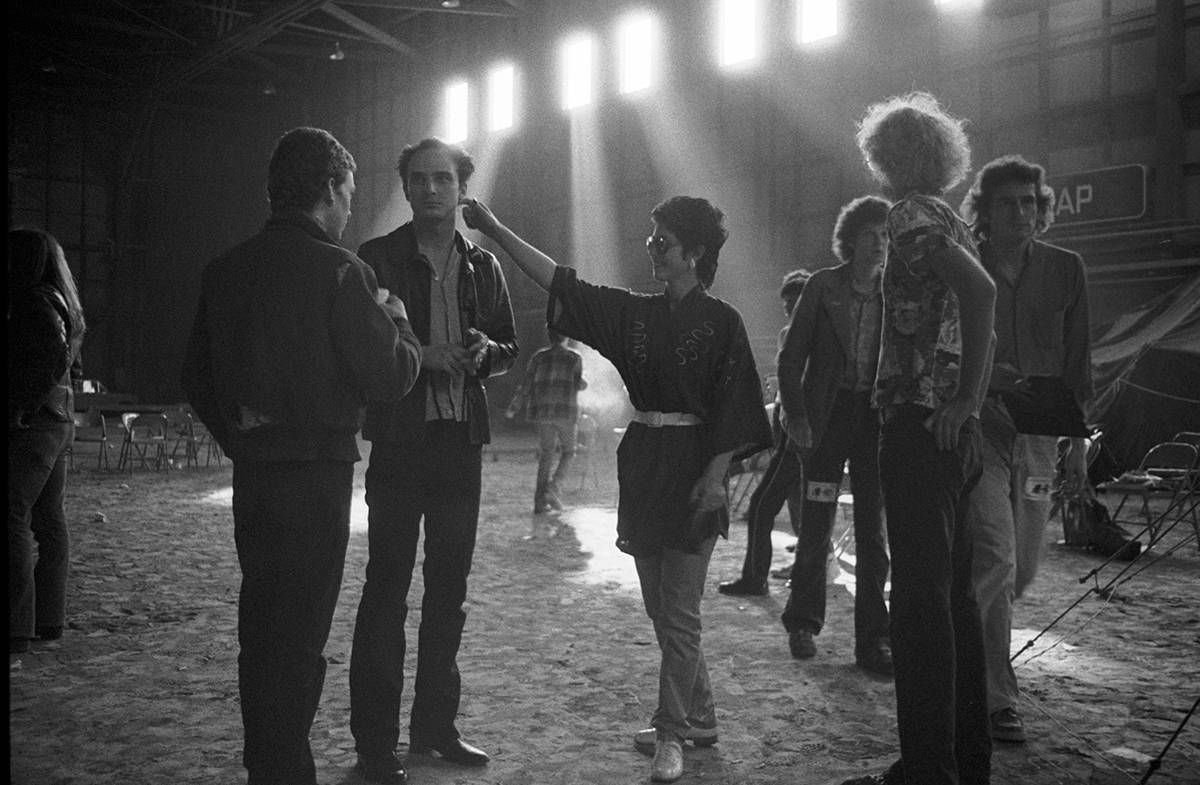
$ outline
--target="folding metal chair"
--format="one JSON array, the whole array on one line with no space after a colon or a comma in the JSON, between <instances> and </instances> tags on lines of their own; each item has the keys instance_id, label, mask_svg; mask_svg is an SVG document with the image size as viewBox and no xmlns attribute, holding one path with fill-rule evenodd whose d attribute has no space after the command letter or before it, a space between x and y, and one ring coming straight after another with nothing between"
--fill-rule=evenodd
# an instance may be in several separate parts
<instances>
[{"instance_id":1,"label":"folding metal chair","mask_svg":"<svg viewBox=\"0 0 1200 785\"><path fill-rule=\"evenodd\" d=\"M743 505L747 504L753 492L761 482L766 468L770 460L771 450L767 449L759 452L730 466L730 474L731 482L729 490L730 508L730 517L735 518L741 513Z\"/></svg>"},{"instance_id":2,"label":"folding metal chair","mask_svg":"<svg viewBox=\"0 0 1200 785\"><path fill-rule=\"evenodd\" d=\"M132 474L135 459L144 468L160 471L167 465L167 432L166 417L162 414L140 414L135 412L122 414L121 418L124 434L119 461L118 469L126 469Z\"/></svg>"},{"instance_id":3,"label":"folding metal chair","mask_svg":"<svg viewBox=\"0 0 1200 785\"><path fill-rule=\"evenodd\" d=\"M224 455L222 450L205 425L197 418L193 417L192 426L197 452L203 448L206 456L205 466L210 466L215 462L218 467L222 465Z\"/></svg>"},{"instance_id":4,"label":"folding metal chair","mask_svg":"<svg viewBox=\"0 0 1200 785\"><path fill-rule=\"evenodd\" d=\"M80 443L94 444L98 445L97 468L109 469L108 446L109 448L105 418L97 408L91 408L84 412L74 412L72 417L75 428L73 443L68 452L69 469L73 472L76 468L74 443Z\"/></svg>"},{"instance_id":5,"label":"folding metal chair","mask_svg":"<svg viewBox=\"0 0 1200 785\"><path fill-rule=\"evenodd\" d=\"M170 462L176 461L179 450L182 448L184 452L183 460L185 466L199 466L198 458L199 448L195 432L194 421L190 413L183 408L169 410L163 414L166 420L166 439L170 448L168 458Z\"/></svg>"},{"instance_id":6,"label":"folding metal chair","mask_svg":"<svg viewBox=\"0 0 1200 785\"><path fill-rule=\"evenodd\" d=\"M1131 496L1140 500L1140 512L1153 543L1159 537L1163 516L1157 516L1149 509L1152 498L1165 498L1169 500L1168 509L1173 509L1189 496L1198 492L1197 484L1200 477L1200 448L1190 443L1172 441L1158 444L1148 450L1136 471L1125 473L1115 480L1097 486L1106 493L1121 493L1121 499L1111 517L1115 522ZM1193 507L1182 513L1189 515L1194 531L1200 541L1200 517Z\"/></svg>"}]
</instances>

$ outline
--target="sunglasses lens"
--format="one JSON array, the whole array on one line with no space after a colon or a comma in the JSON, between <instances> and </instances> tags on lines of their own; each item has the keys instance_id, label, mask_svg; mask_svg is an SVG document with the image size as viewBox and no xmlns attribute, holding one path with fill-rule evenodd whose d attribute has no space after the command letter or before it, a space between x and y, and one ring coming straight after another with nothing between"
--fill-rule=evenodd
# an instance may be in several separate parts
<instances>
[{"instance_id":1,"label":"sunglasses lens","mask_svg":"<svg viewBox=\"0 0 1200 785\"><path fill-rule=\"evenodd\" d=\"M655 254L662 255L670 248L667 238L659 236L646 238L646 247Z\"/></svg>"}]
</instances>

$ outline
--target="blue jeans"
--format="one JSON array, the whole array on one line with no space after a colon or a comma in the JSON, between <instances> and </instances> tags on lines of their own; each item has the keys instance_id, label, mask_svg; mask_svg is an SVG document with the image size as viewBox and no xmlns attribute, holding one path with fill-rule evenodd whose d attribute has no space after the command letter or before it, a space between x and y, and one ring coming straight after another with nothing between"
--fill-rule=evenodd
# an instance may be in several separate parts
<instances>
[{"instance_id":1,"label":"blue jeans","mask_svg":"<svg viewBox=\"0 0 1200 785\"><path fill-rule=\"evenodd\" d=\"M989 782L991 743L986 698L984 654L980 618L971 580L972 538L966 519L967 499L981 472L980 430L976 418L969 418L960 432L957 449L941 451L923 423L930 410L915 406L903 406L886 418L880 433L880 473L892 559L891 636L894 661L898 727L905 780L912 785L984 785Z\"/></svg>"},{"instance_id":2,"label":"blue jeans","mask_svg":"<svg viewBox=\"0 0 1200 785\"><path fill-rule=\"evenodd\" d=\"M11 428L8 434L8 561L8 588L10 607L10 638L26 639L35 637L35 627L63 627L65 622L67 581L69 566L69 537L64 504L66 473L65 450L73 438L74 426L69 422L40 424L31 428Z\"/></svg>"},{"instance_id":3,"label":"blue jeans","mask_svg":"<svg viewBox=\"0 0 1200 785\"><path fill-rule=\"evenodd\" d=\"M822 439L804 461L805 495L801 527L791 578L791 591L781 619L788 632L804 630L816 635L824 628L827 595L826 560L837 509L837 498L845 463L848 458L853 497L853 520L856 558L855 625L856 656L866 654L888 635L888 610L883 596L890 563L881 511L878 456L879 440L878 414L870 407L869 392L839 391Z\"/></svg>"},{"instance_id":4,"label":"blue jeans","mask_svg":"<svg viewBox=\"0 0 1200 785\"><path fill-rule=\"evenodd\" d=\"M369 555L366 578L356 618L350 667L351 729L359 754L376 757L392 753L399 739L399 714L405 677L407 597L415 567L422 520L424 524L423 589L414 692L409 727L410 740L435 745L460 737L454 723L461 699L461 678L456 661L466 617L464 606L476 539L481 487L481 444L470 444L468 423L426 423L405 442L373 442L366 478L366 499L369 509Z\"/></svg>"},{"instance_id":5,"label":"blue jeans","mask_svg":"<svg viewBox=\"0 0 1200 785\"><path fill-rule=\"evenodd\" d=\"M658 705L651 722L653 727L673 733L681 738L688 726L710 728L716 727L716 717L707 668L701 646L700 603L709 563L716 539L714 535L700 544L698 554L663 548L657 555L637 558L636 563L646 612L653 623L661 654Z\"/></svg>"},{"instance_id":6,"label":"blue jeans","mask_svg":"<svg viewBox=\"0 0 1200 785\"><path fill-rule=\"evenodd\" d=\"M340 589L348 537L354 463L346 461L264 462L242 460L234 462L233 507L237 552L242 575L238 612L238 676L244 731L243 762L249 773L249 785L315 785L315 768L308 736L320 700L326 668L323 655Z\"/></svg>"}]
</instances>

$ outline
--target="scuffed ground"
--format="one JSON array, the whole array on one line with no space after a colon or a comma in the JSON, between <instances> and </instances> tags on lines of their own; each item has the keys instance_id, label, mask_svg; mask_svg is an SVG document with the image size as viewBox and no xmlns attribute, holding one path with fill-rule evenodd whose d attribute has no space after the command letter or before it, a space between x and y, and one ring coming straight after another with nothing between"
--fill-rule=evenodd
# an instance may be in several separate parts
<instances>
[{"instance_id":1,"label":"scuffed ground","mask_svg":"<svg viewBox=\"0 0 1200 785\"><path fill-rule=\"evenodd\" d=\"M229 464L222 468L125 475L85 471L71 476L68 502L74 541L69 630L63 640L10 659L10 773L18 785L244 783L236 683L236 602L238 578L229 505ZM560 517L535 520L530 513L534 468L531 436L505 436L484 465L484 499L460 666L465 686L460 731L494 756L486 769L464 770L426 757L408 760L413 784L612 785L648 782L649 759L634 749L630 733L646 724L656 700L657 649L638 594L632 562L613 548L615 473L611 453L597 455L589 472L581 460L564 494L570 509ZM1139 572L1108 601L1093 593L1018 660L1030 743L995 750L993 782L1026 785L1138 782L1200 693L1200 557L1192 543ZM831 588L828 618L815 660L792 661L778 619L786 597L778 580L769 597L738 600L715 593L716 581L737 575L745 543L745 527L735 523L731 541L717 545L704 604L705 646L717 700L721 742L709 750L687 749L684 783L822 785L881 769L897 755L892 685L853 667L852 598L842 586ZM352 626L366 559L365 513L358 503L341 599L326 652L329 662L324 699L311 735L321 783L358 785L348 721L347 673ZM1055 522L1041 575L1016 610L1016 636L1022 644L1088 590L1078 579L1101 562L1095 556L1054 546ZM1198 715L1184 729L1150 783L1176 785L1200 782L1200 719ZM420 575L413 586L410 630L419 624ZM776 565L784 564L789 537L778 531ZM1163 541L1170 546L1191 530L1179 525ZM1116 575L1119 566L1104 569L1102 582Z\"/></svg>"}]
</instances>

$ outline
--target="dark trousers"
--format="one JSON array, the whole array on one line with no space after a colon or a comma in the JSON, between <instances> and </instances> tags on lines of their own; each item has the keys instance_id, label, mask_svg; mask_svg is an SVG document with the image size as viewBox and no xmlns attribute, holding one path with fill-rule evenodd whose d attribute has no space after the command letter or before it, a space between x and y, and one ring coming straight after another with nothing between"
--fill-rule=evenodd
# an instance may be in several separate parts
<instances>
[{"instance_id":1,"label":"dark trousers","mask_svg":"<svg viewBox=\"0 0 1200 785\"><path fill-rule=\"evenodd\" d=\"M979 422L972 417L963 425L956 450L941 451L923 424L929 409L904 405L882 425L880 441L880 472L892 558L891 628L899 737L906 782L915 785L981 785L989 782L991 746L986 699L985 665L980 618L971 581L972 538L966 522L967 496L982 472Z\"/></svg>"},{"instance_id":2,"label":"dark trousers","mask_svg":"<svg viewBox=\"0 0 1200 785\"><path fill-rule=\"evenodd\" d=\"M8 431L8 582L10 639L34 638L36 627L62 627L65 623L67 582L69 566L69 537L64 504L66 477L65 451L73 437L73 424L67 422L42 424L33 428L13 428Z\"/></svg>"},{"instance_id":3,"label":"dark trousers","mask_svg":"<svg viewBox=\"0 0 1200 785\"><path fill-rule=\"evenodd\" d=\"M853 498L853 522L855 542L855 628L856 654L863 654L888 635L888 610L883 596L889 568L886 536L881 513L878 452L879 446L878 413L870 407L869 392L839 391L821 440L804 460L805 494L801 527L791 578L791 592L781 620L789 633L803 629L815 635L823 629L827 597L826 559L837 510L837 499L845 464L848 459Z\"/></svg>"},{"instance_id":4,"label":"dark trousers","mask_svg":"<svg viewBox=\"0 0 1200 785\"><path fill-rule=\"evenodd\" d=\"M751 496L748 514L748 533L747 548L742 569L742 579L746 581L762 582L767 580L773 552L771 535L776 517L795 489L803 476L802 464L798 455L788 447L788 442L785 435L774 449L769 463L759 484Z\"/></svg>"},{"instance_id":5,"label":"dark trousers","mask_svg":"<svg viewBox=\"0 0 1200 785\"><path fill-rule=\"evenodd\" d=\"M406 442L373 442L366 480L366 497L369 508L369 557L364 588L357 615L350 669L351 725L358 753L375 757L393 752L399 738L399 717L406 650L407 597L412 579L422 517L425 523L422 600L415 687L409 729L410 741L437 743L459 737L454 722L460 702L461 686L456 660L466 616L464 606L477 529L481 481L481 445L469 443L466 423L427 423Z\"/></svg>"},{"instance_id":6,"label":"dark trousers","mask_svg":"<svg viewBox=\"0 0 1200 785\"><path fill-rule=\"evenodd\" d=\"M326 666L323 654L340 588L348 539L354 464L345 461L263 462L235 460L233 477L235 537L242 578L238 615L239 655L239 684L244 730L243 762L249 773L249 785L313 785L315 769L308 736L320 699Z\"/></svg>"}]
</instances>

